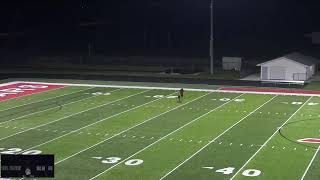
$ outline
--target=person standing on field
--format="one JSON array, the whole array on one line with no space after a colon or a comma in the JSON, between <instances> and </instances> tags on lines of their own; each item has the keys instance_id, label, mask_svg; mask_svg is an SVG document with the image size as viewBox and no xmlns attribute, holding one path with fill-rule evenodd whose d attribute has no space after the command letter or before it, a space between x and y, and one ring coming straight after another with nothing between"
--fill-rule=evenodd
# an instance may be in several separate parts
<instances>
[{"instance_id":1,"label":"person standing on field","mask_svg":"<svg viewBox=\"0 0 320 180\"><path fill-rule=\"evenodd\" d=\"M177 94L178 99L178 103L181 103L181 94L179 90Z\"/></svg>"},{"instance_id":2,"label":"person standing on field","mask_svg":"<svg viewBox=\"0 0 320 180\"><path fill-rule=\"evenodd\" d=\"M181 98L183 98L184 93L184 89L182 88L179 90Z\"/></svg>"}]
</instances>

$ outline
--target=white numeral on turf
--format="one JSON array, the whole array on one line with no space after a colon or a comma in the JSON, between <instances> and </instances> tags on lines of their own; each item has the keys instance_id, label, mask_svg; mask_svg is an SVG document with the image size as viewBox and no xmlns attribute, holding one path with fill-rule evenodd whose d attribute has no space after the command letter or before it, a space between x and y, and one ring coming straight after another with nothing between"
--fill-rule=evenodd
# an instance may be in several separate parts
<instances>
[{"instance_id":1,"label":"white numeral on turf","mask_svg":"<svg viewBox=\"0 0 320 180\"><path fill-rule=\"evenodd\" d=\"M242 175L246 176L251 177L259 176L261 173L261 171L259 170L252 169L248 169L244 171L243 171Z\"/></svg>"},{"instance_id":2,"label":"white numeral on turf","mask_svg":"<svg viewBox=\"0 0 320 180\"><path fill-rule=\"evenodd\" d=\"M16 154L22 151L22 149L18 148L11 148L5 151L0 152L2 154Z\"/></svg>"},{"instance_id":3,"label":"white numeral on turf","mask_svg":"<svg viewBox=\"0 0 320 180\"><path fill-rule=\"evenodd\" d=\"M165 96L163 95L156 95L152 97L156 98L163 98Z\"/></svg>"},{"instance_id":4,"label":"white numeral on turf","mask_svg":"<svg viewBox=\"0 0 320 180\"><path fill-rule=\"evenodd\" d=\"M105 158L105 160L100 161L105 164L113 164L117 163L121 161L121 158L119 157L107 157L109 158ZM130 166L136 166L142 164L144 161L140 159L132 159L127 161L126 160L125 165ZM92 157L95 159L96 159L96 157Z\"/></svg>"},{"instance_id":5,"label":"white numeral on turf","mask_svg":"<svg viewBox=\"0 0 320 180\"><path fill-rule=\"evenodd\" d=\"M310 106L314 106L320 104L318 103L314 103L312 102L307 104Z\"/></svg>"},{"instance_id":6,"label":"white numeral on turf","mask_svg":"<svg viewBox=\"0 0 320 180\"><path fill-rule=\"evenodd\" d=\"M228 174L232 174L235 169L234 167L227 167L229 168L225 168L221 169L215 171L221 173L228 175Z\"/></svg>"},{"instance_id":7,"label":"white numeral on turf","mask_svg":"<svg viewBox=\"0 0 320 180\"><path fill-rule=\"evenodd\" d=\"M171 96L173 95L169 96L160 95L156 95L152 97L155 98L162 98L173 99L178 97L176 96Z\"/></svg>"},{"instance_id":8,"label":"white numeral on turf","mask_svg":"<svg viewBox=\"0 0 320 180\"><path fill-rule=\"evenodd\" d=\"M113 164L118 162L122 159L118 157L108 157L110 158L106 158L105 160L102 160L102 163L107 164Z\"/></svg>"},{"instance_id":9,"label":"white numeral on turf","mask_svg":"<svg viewBox=\"0 0 320 180\"><path fill-rule=\"evenodd\" d=\"M95 96L102 95L111 95L111 93L106 93L98 92L94 92L96 93L92 93L92 95L97 95Z\"/></svg>"},{"instance_id":10,"label":"white numeral on turf","mask_svg":"<svg viewBox=\"0 0 320 180\"><path fill-rule=\"evenodd\" d=\"M125 162L125 165L130 166L135 166L139 165L143 163L143 160L139 159L131 159L133 160L129 160Z\"/></svg>"},{"instance_id":11,"label":"white numeral on turf","mask_svg":"<svg viewBox=\"0 0 320 180\"><path fill-rule=\"evenodd\" d=\"M292 102L292 105L302 105L304 103L302 102Z\"/></svg>"},{"instance_id":12,"label":"white numeral on turf","mask_svg":"<svg viewBox=\"0 0 320 180\"><path fill-rule=\"evenodd\" d=\"M170 99L174 99L178 97L176 96L167 96L166 98Z\"/></svg>"},{"instance_id":13,"label":"white numeral on turf","mask_svg":"<svg viewBox=\"0 0 320 180\"><path fill-rule=\"evenodd\" d=\"M223 98L219 99L219 101L226 102L232 100L229 98ZM232 101L237 102L243 102L246 100L244 99L235 99ZM213 99L211 100L215 100L217 99Z\"/></svg>"},{"instance_id":14,"label":"white numeral on turf","mask_svg":"<svg viewBox=\"0 0 320 180\"><path fill-rule=\"evenodd\" d=\"M233 101L238 102L244 102L246 100L244 99L236 99Z\"/></svg>"},{"instance_id":15,"label":"white numeral on turf","mask_svg":"<svg viewBox=\"0 0 320 180\"><path fill-rule=\"evenodd\" d=\"M22 149L18 148L11 148L7 149L3 148L0 148L0 150L4 150L2 151L0 151L0 154L17 154L23 151ZM41 152L43 151L35 150L31 150L27 151L20 154L27 155L35 155L43 153Z\"/></svg>"},{"instance_id":16,"label":"white numeral on turf","mask_svg":"<svg viewBox=\"0 0 320 180\"><path fill-rule=\"evenodd\" d=\"M250 177L255 177L260 175L261 173L261 171L260 170L252 169L246 169L248 170L244 170L242 173L243 176ZM219 169L214 172L225 174L223 175L229 175L234 173L235 168L233 167L226 167L228 168ZM213 169L213 167L202 167L208 169Z\"/></svg>"},{"instance_id":17,"label":"white numeral on turf","mask_svg":"<svg viewBox=\"0 0 320 180\"><path fill-rule=\"evenodd\" d=\"M26 155L37 155L42 153L42 151L36 150L32 150L24 152L21 154Z\"/></svg>"}]
</instances>

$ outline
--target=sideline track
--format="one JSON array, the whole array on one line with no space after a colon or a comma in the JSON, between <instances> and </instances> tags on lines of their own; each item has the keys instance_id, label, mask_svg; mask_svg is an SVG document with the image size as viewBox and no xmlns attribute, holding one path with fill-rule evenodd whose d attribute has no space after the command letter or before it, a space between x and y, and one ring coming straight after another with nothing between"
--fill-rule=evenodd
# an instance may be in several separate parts
<instances>
[{"instance_id":1,"label":"sideline track","mask_svg":"<svg viewBox=\"0 0 320 180\"><path fill-rule=\"evenodd\" d=\"M320 97L320 91L316 91L302 90L304 91L298 90L294 90L290 91L290 92L284 89L282 92L281 89L280 89L274 92L268 91L263 91L263 89L255 88L244 88L240 89L226 88L221 88L217 90L209 89L202 89L188 88L183 88L188 91L208 92L212 92L233 93L237 93L244 94L242 93L249 94L261 94L280 95L284 95L305 96L315 96ZM88 84L83 84L63 83L52 83L44 82L15 81L10 83L22 83L39 84L54 85L75 86L96 87L103 87L116 88L137 89L151 89L158 90L156 89L163 90L173 90L175 91L180 89L178 88L159 87L145 86L130 86L112 85L108 85Z\"/></svg>"}]
</instances>

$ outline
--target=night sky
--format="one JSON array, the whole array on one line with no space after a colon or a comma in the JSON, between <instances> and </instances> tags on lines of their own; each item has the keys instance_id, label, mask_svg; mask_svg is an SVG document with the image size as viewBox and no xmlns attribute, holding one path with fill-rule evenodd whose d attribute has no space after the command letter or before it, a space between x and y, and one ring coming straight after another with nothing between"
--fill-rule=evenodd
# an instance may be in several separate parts
<instances>
[{"instance_id":1,"label":"night sky","mask_svg":"<svg viewBox=\"0 0 320 180\"><path fill-rule=\"evenodd\" d=\"M106 54L123 53L134 54L208 56L209 49L210 21L210 1L182 0L141 0L137 1L127 0L85 0L23 1L11 0L2 2L0 9L0 33L9 33L9 36L0 38L0 48L22 49L48 51L80 52L87 48L89 42L94 48L96 53ZM214 0L214 22L215 46L217 55L242 56L252 56L270 53L278 53L302 48L308 45L307 39L302 35L314 31L320 31L320 10L320 1L293 0Z\"/></svg>"}]
</instances>

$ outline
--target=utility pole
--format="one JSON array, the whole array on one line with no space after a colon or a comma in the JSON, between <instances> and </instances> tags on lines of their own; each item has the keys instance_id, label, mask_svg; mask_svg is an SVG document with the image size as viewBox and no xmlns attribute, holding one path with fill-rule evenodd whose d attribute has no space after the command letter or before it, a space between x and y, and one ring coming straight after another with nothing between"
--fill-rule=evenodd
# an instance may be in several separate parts
<instances>
[{"instance_id":1,"label":"utility pole","mask_svg":"<svg viewBox=\"0 0 320 180\"><path fill-rule=\"evenodd\" d=\"M210 24L211 28L210 33L210 73L212 76L214 69L214 39L213 35L214 31L213 20L213 0L211 0L210 7Z\"/></svg>"}]
</instances>

